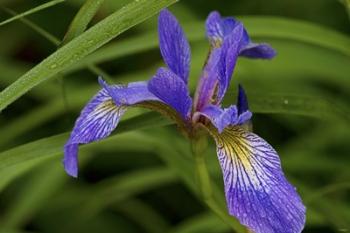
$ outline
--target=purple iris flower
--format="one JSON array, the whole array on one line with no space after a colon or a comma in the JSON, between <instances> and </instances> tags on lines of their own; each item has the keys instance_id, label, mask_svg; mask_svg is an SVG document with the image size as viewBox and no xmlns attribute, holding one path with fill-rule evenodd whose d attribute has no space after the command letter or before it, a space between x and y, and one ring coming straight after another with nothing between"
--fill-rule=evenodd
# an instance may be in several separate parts
<instances>
[{"instance_id":1,"label":"purple iris flower","mask_svg":"<svg viewBox=\"0 0 350 233\"><path fill-rule=\"evenodd\" d=\"M246 126L252 117L244 90L239 85L237 104L225 108L221 108L221 102L228 88L238 56L269 59L275 56L275 52L268 44L252 42L241 22L229 17L223 19L218 12L212 12L208 17L206 23L206 30L211 46L210 52L204 68L193 101L190 95L187 85L190 66L190 47L181 27L175 17L167 10L162 10L159 17L159 38L160 50L166 64L167 68L159 68L155 75L148 82L133 82L125 86L119 85L109 85L101 79L99 81L103 88L97 93L81 112L69 139L64 148L64 166L67 173L73 177L77 177L78 171L78 145L92 142L107 137L116 127L120 119L129 106L139 106L155 110L172 119L178 124L181 130L191 137L198 128L205 128L215 140L217 147L217 154L222 170L224 182L226 199L229 213L239 219L241 223L256 233L299 233L303 228L305 221L305 208L295 188L288 182L283 173L277 152L263 139L248 130Z\"/></svg>"}]
</instances>

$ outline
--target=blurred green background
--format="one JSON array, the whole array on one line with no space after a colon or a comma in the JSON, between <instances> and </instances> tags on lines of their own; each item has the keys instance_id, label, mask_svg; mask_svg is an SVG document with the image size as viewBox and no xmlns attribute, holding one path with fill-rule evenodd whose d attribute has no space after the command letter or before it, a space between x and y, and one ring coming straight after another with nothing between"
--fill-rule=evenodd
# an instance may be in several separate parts
<instances>
[{"instance_id":1,"label":"blurred green background","mask_svg":"<svg viewBox=\"0 0 350 233\"><path fill-rule=\"evenodd\" d=\"M63 145L82 107L98 90L97 78L98 73L115 83L126 83L132 81L149 79L163 63L157 45L157 16L155 15L125 32L88 56L66 68L51 79L41 83L0 113L0 231L5 233L36 232L58 233L75 232L99 232L200 233L233 232L231 228L212 212L199 198L189 144L168 121L157 115L141 109L130 109L111 138L80 148L80 179L70 178L65 174L61 164ZM349 1L323 0L234 0L207 1L185 0L174 4L170 8L183 26L192 46L191 88L193 92L208 50L208 43L204 35L204 21L210 11L217 10L223 15L238 17L245 25L254 40L268 42L277 50L278 56L270 61L240 59L236 68L230 90L225 100L226 105L234 103L237 84L241 83L246 89L251 108L254 113L253 122L254 132L263 137L275 147L280 155L286 176L297 188L307 208L307 222L304 233L325 233L350 232L350 142L350 48ZM63 0L55 5L9 23L0 26L0 90L4 89L59 48L71 22L85 1ZM0 23L14 15L9 9L18 13L25 12L46 2L39 0L0 0ZM225 211L222 179L215 152L215 146L211 144L206 157L221 208ZM126 0L105 0L90 23L90 27L130 2Z\"/></svg>"}]
</instances>

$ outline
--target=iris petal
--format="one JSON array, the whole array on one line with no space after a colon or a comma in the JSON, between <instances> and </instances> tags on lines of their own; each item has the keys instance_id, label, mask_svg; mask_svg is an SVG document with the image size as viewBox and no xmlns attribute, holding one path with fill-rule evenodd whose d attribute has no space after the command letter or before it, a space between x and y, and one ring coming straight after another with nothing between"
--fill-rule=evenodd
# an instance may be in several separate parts
<instances>
[{"instance_id":1,"label":"iris petal","mask_svg":"<svg viewBox=\"0 0 350 233\"><path fill-rule=\"evenodd\" d=\"M148 87L146 82L139 82L131 83L126 86L117 86L119 85L108 86L100 77L99 81L103 89L97 93L87 105L85 106L76 122L69 139L65 145L64 150L64 166L67 173L76 178L78 174L78 145L100 140L108 136L116 128L118 123L128 106L136 105L141 103L162 102L154 95L148 91ZM159 106L153 107L152 105L152 109L155 109Z\"/></svg>"},{"instance_id":2,"label":"iris petal","mask_svg":"<svg viewBox=\"0 0 350 233\"><path fill-rule=\"evenodd\" d=\"M227 126L237 124L238 118L237 111L237 107L234 105L224 109L214 105L210 105L206 107L200 112L194 113L197 115L202 115L209 119L219 132L220 133L224 132L223 131Z\"/></svg>"},{"instance_id":3,"label":"iris petal","mask_svg":"<svg viewBox=\"0 0 350 233\"><path fill-rule=\"evenodd\" d=\"M181 115L184 120L188 120L192 105L192 100L189 94L189 91L185 83L176 74L169 70L165 68L159 68L155 76L149 81L148 86L149 91L162 101L172 107Z\"/></svg>"},{"instance_id":4,"label":"iris petal","mask_svg":"<svg viewBox=\"0 0 350 233\"><path fill-rule=\"evenodd\" d=\"M237 102L238 116L237 124L244 124L250 120L252 116L252 114L249 110L248 102L247 97L243 88L241 85L239 85L238 90Z\"/></svg>"},{"instance_id":5,"label":"iris petal","mask_svg":"<svg viewBox=\"0 0 350 233\"><path fill-rule=\"evenodd\" d=\"M247 97L243 88L240 84L238 87L237 105L238 110L238 114L240 114L248 110L249 109L248 104L248 102Z\"/></svg>"},{"instance_id":6,"label":"iris petal","mask_svg":"<svg viewBox=\"0 0 350 233\"><path fill-rule=\"evenodd\" d=\"M220 59L221 52L221 48L216 48L211 51L207 60L204 68L202 72L201 77L198 84L195 96L195 101L194 99L196 111L200 111L210 103L215 101L215 94L218 83L219 77L218 63Z\"/></svg>"},{"instance_id":7,"label":"iris petal","mask_svg":"<svg viewBox=\"0 0 350 233\"><path fill-rule=\"evenodd\" d=\"M124 86L122 85L109 85L101 78L99 78L99 82L102 87L106 90L107 90L109 95L111 96L113 100L116 105L121 105L128 106L136 104L146 100L148 101L152 100L159 101L159 99L148 90L148 83L144 81L130 83Z\"/></svg>"},{"instance_id":8,"label":"iris petal","mask_svg":"<svg viewBox=\"0 0 350 233\"><path fill-rule=\"evenodd\" d=\"M209 39L213 47L220 47L225 40L240 23L240 22L232 17L221 17L219 13L214 11L208 17L206 23L207 36ZM256 58L269 59L273 58L276 54L275 50L269 45L265 43L256 43L252 42L245 28L243 30L243 35L240 48L239 55L251 58Z\"/></svg>"},{"instance_id":9,"label":"iris petal","mask_svg":"<svg viewBox=\"0 0 350 233\"><path fill-rule=\"evenodd\" d=\"M241 49L240 54L242 56L248 57L250 58L254 58L271 59L276 56L276 52L269 44L263 43L257 43L249 42L246 46Z\"/></svg>"},{"instance_id":10,"label":"iris petal","mask_svg":"<svg viewBox=\"0 0 350 233\"><path fill-rule=\"evenodd\" d=\"M256 233L300 233L305 223L305 208L296 190L286 179L281 168L280 161L276 151L264 140L258 136L237 126L225 128L222 134L218 134L214 129L210 130L217 144L217 154L222 169L224 181L226 197L229 213L239 219L241 223Z\"/></svg>"},{"instance_id":11,"label":"iris petal","mask_svg":"<svg viewBox=\"0 0 350 233\"><path fill-rule=\"evenodd\" d=\"M73 177L77 177L78 173L78 160L77 156L78 152L78 144L84 144L99 140L104 138L108 136L116 127L118 123L120 118L123 114L125 112L125 108L121 106L117 106L113 103L112 98L108 95L107 91L103 89L104 90L99 91L85 107L82 111L79 117L76 122L72 132L68 141L65 145L64 150L64 159L63 161L66 172Z\"/></svg>"},{"instance_id":12,"label":"iris petal","mask_svg":"<svg viewBox=\"0 0 350 233\"><path fill-rule=\"evenodd\" d=\"M190 64L190 57L191 53L189 44L186 38L182 29L177 20L168 10L165 9L161 11L159 18L159 23L158 27L159 39L160 50L164 60L168 67L177 75L187 84L189 74Z\"/></svg>"},{"instance_id":13,"label":"iris petal","mask_svg":"<svg viewBox=\"0 0 350 233\"><path fill-rule=\"evenodd\" d=\"M240 22L227 37L222 44L222 51L218 65L219 67L219 89L217 98L220 103L223 98L228 87L229 87L232 75L237 61L240 49L240 43L242 39L243 35L243 26Z\"/></svg>"},{"instance_id":14,"label":"iris petal","mask_svg":"<svg viewBox=\"0 0 350 233\"><path fill-rule=\"evenodd\" d=\"M235 67L239 52L240 46L240 42L242 38L243 34L243 26L239 23L234 29L230 35L226 38L221 47L217 48L213 48L210 53L202 74L200 80L199 84L196 91L195 102L196 110L200 111L208 105L211 104L215 104L217 105L221 102L230 83L231 77Z\"/></svg>"}]
</instances>

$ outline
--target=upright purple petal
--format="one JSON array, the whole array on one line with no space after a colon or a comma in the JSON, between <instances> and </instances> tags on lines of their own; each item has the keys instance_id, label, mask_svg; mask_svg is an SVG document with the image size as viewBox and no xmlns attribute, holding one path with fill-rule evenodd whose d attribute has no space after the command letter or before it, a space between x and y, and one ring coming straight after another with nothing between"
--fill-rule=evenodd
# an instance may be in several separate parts
<instances>
[{"instance_id":1,"label":"upright purple petal","mask_svg":"<svg viewBox=\"0 0 350 233\"><path fill-rule=\"evenodd\" d=\"M249 110L247 97L243 88L241 85L239 85L238 90L237 102L238 116L237 124L243 124L247 122L251 119L252 115L252 114Z\"/></svg>"},{"instance_id":2,"label":"upright purple petal","mask_svg":"<svg viewBox=\"0 0 350 233\"><path fill-rule=\"evenodd\" d=\"M66 172L73 177L77 177L78 173L78 160L77 156L78 152L78 144L84 144L99 140L108 136L116 127L118 123L120 118L126 110L121 106L117 106L113 103L112 98L108 95L107 91L103 89L104 90L99 91L85 107L82 111L79 117L76 122L72 132L69 139L65 145L64 150L64 159L63 161Z\"/></svg>"},{"instance_id":3,"label":"upright purple petal","mask_svg":"<svg viewBox=\"0 0 350 233\"><path fill-rule=\"evenodd\" d=\"M220 57L219 66L219 81L218 100L220 103L225 94L228 87L229 87L232 75L236 64L240 49L242 37L243 37L243 25L239 23L234 29L231 33L224 41L222 45L222 52Z\"/></svg>"},{"instance_id":4,"label":"upright purple petal","mask_svg":"<svg viewBox=\"0 0 350 233\"><path fill-rule=\"evenodd\" d=\"M240 50L242 46L242 41L246 39L245 36L246 35L242 24L232 18L224 18L223 20L218 12L212 12L208 17L206 22L207 34L212 46L211 50L196 91L195 100L195 110L200 111L208 105L212 104L219 105L222 100L229 85Z\"/></svg>"},{"instance_id":5,"label":"upright purple petal","mask_svg":"<svg viewBox=\"0 0 350 233\"><path fill-rule=\"evenodd\" d=\"M218 12L214 11L208 15L206 22L206 32L207 36L213 47L220 47L227 36L230 35L235 28L240 22L231 17L223 18L221 16Z\"/></svg>"},{"instance_id":6,"label":"upright purple petal","mask_svg":"<svg viewBox=\"0 0 350 233\"><path fill-rule=\"evenodd\" d=\"M206 32L207 36L210 41L212 46L215 47L220 47L224 37L224 32L221 23L221 17L219 13L215 11L212 11L208 16L206 22Z\"/></svg>"},{"instance_id":7,"label":"upright purple petal","mask_svg":"<svg viewBox=\"0 0 350 233\"><path fill-rule=\"evenodd\" d=\"M202 111L207 106L211 104L218 105L220 104L230 83L231 77L235 67L240 49L241 42L243 35L243 26L239 22L225 39L224 41L220 42L220 46L212 48L200 79L195 96L195 111ZM214 12L209 17L207 21L207 27L212 28L208 33L216 39L215 35L219 36L224 33L223 29L217 30L215 28L217 17L219 17L218 13ZM227 28L233 27L232 25L237 23L227 20Z\"/></svg>"},{"instance_id":8,"label":"upright purple petal","mask_svg":"<svg viewBox=\"0 0 350 233\"><path fill-rule=\"evenodd\" d=\"M214 48L210 53L205 66L202 72L196 91L194 101L196 111L200 111L208 105L211 104L215 104L216 98L215 98L217 91L219 79L219 75L218 64L220 60L221 52L221 48Z\"/></svg>"},{"instance_id":9,"label":"upright purple petal","mask_svg":"<svg viewBox=\"0 0 350 233\"><path fill-rule=\"evenodd\" d=\"M167 104L173 108L181 115L184 120L188 120L190 113L192 105L192 100L189 94L189 91L186 85L181 78L171 71L165 68L159 68L155 76L149 81L148 86L149 91L162 101Z\"/></svg>"},{"instance_id":10,"label":"upright purple petal","mask_svg":"<svg viewBox=\"0 0 350 233\"><path fill-rule=\"evenodd\" d=\"M249 109L248 104L248 102L247 97L243 88L239 83L238 90L237 103L238 113L239 114L240 114L248 110Z\"/></svg>"},{"instance_id":11,"label":"upright purple petal","mask_svg":"<svg viewBox=\"0 0 350 233\"><path fill-rule=\"evenodd\" d=\"M237 126L227 128L220 134L211 130L217 144L217 152L219 161L222 169L225 188L226 199L229 213L239 219L241 223L256 233L300 233L304 227L305 221L305 208L296 190L286 179L281 168L280 161L276 151L264 140L258 136Z\"/></svg>"},{"instance_id":12,"label":"upright purple petal","mask_svg":"<svg viewBox=\"0 0 350 233\"><path fill-rule=\"evenodd\" d=\"M160 13L158 25L159 40L160 50L164 60L168 67L177 75L187 84L189 74L190 64L190 47L182 29L177 20L168 10L164 9Z\"/></svg>"}]
</instances>

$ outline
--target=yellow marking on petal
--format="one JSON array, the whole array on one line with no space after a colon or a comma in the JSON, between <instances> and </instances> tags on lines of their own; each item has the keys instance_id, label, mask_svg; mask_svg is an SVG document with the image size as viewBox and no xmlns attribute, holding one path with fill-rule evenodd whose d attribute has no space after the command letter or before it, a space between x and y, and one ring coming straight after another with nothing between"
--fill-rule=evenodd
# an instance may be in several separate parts
<instances>
[{"instance_id":1,"label":"yellow marking on petal","mask_svg":"<svg viewBox=\"0 0 350 233\"><path fill-rule=\"evenodd\" d=\"M217 132L217 130L211 127L210 131L222 151L224 155L228 157L230 162L236 166L235 168L236 170L240 169L247 174L242 174L244 181L245 185L252 185L256 188L260 188L260 182L257 176L259 168L254 162L256 162L253 157L253 153L254 149L250 144L251 142L244 137L245 130L238 126L234 126L225 129L221 134Z\"/></svg>"},{"instance_id":2,"label":"yellow marking on petal","mask_svg":"<svg viewBox=\"0 0 350 233\"><path fill-rule=\"evenodd\" d=\"M221 47L221 46L223 42L221 37L213 37L212 41L212 45L214 48L218 48Z\"/></svg>"},{"instance_id":3,"label":"yellow marking on petal","mask_svg":"<svg viewBox=\"0 0 350 233\"><path fill-rule=\"evenodd\" d=\"M120 111L124 109L124 106L118 106L113 102L112 98L108 99L107 99L96 106L94 110L91 113L89 117L91 118L95 118L104 117L107 112L112 113L118 114L119 112Z\"/></svg>"}]
</instances>

